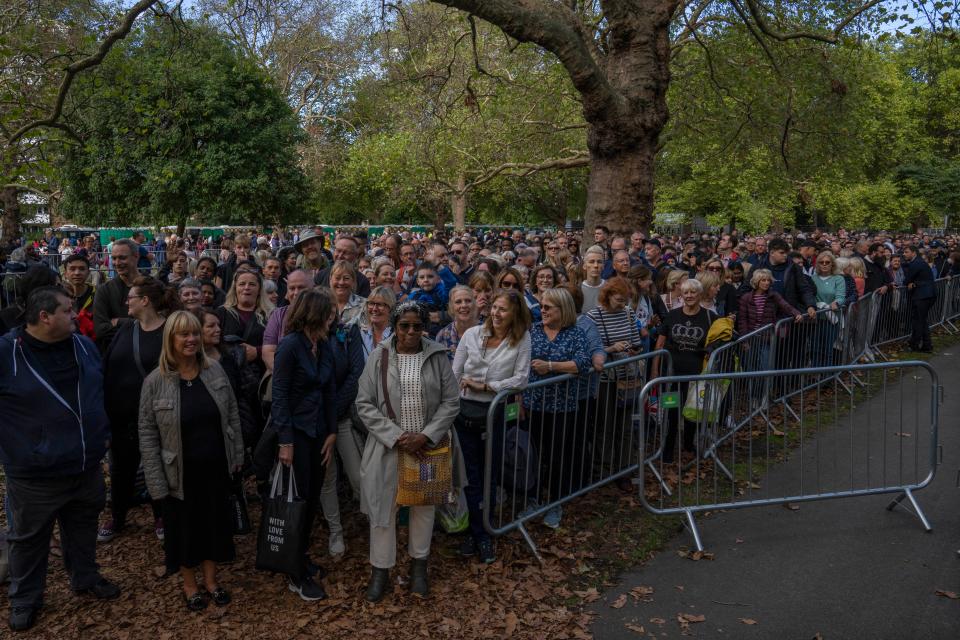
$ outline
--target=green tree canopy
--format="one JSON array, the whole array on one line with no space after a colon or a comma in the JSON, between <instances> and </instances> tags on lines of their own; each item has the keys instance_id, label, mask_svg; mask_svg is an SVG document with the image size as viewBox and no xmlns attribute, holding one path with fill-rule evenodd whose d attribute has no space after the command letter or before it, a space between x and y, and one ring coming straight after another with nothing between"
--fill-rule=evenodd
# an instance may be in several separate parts
<instances>
[{"instance_id":1,"label":"green tree canopy","mask_svg":"<svg viewBox=\"0 0 960 640\"><path fill-rule=\"evenodd\" d=\"M185 28L164 20L155 20L113 51L95 73L80 79L70 101L75 110L74 125L84 143L69 150L63 168L65 191L63 212L81 222L123 224L139 222L184 224L189 218L201 222L257 224L303 220L310 187L299 165L296 149L303 135L295 115L283 96L258 66L237 52L213 29L189 22Z\"/></svg>"}]
</instances>

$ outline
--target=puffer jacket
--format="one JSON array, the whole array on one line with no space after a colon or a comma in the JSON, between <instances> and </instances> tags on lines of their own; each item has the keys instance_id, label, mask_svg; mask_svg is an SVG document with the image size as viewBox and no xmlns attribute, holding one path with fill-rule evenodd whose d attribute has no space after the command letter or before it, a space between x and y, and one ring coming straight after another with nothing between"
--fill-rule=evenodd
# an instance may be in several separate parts
<instances>
[{"instance_id":1,"label":"puffer jacket","mask_svg":"<svg viewBox=\"0 0 960 640\"><path fill-rule=\"evenodd\" d=\"M139 442L146 485L151 497L156 500L169 496L183 500L183 463L180 418L180 381L177 373L163 374L158 367L146 377L141 394L139 413ZM243 443L237 402L229 379L218 362L210 362L208 367L200 371L200 378L219 409L226 456L229 474L243 462Z\"/></svg>"}]
</instances>

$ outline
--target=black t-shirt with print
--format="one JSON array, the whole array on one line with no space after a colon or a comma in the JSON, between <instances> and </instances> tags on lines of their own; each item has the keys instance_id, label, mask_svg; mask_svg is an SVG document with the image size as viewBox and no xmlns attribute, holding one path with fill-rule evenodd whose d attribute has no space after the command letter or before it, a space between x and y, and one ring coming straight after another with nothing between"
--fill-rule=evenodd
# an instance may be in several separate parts
<instances>
[{"instance_id":1,"label":"black t-shirt with print","mask_svg":"<svg viewBox=\"0 0 960 640\"><path fill-rule=\"evenodd\" d=\"M686 315L681 307L668 312L664 320L661 334L667 337L666 348L671 352L674 375L694 375L701 372L706 354L705 346L707 334L712 323L718 317L715 313L703 308L695 315Z\"/></svg>"}]
</instances>

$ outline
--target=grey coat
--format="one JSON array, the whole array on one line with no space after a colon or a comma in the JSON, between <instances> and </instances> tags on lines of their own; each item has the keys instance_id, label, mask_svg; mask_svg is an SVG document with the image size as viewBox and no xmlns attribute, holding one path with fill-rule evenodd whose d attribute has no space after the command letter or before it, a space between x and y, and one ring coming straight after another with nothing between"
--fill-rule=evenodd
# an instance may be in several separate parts
<instances>
[{"instance_id":1,"label":"grey coat","mask_svg":"<svg viewBox=\"0 0 960 640\"><path fill-rule=\"evenodd\" d=\"M369 516L371 524L375 526L388 526L394 509L398 482L398 452L396 442L403 432L398 424L389 419L381 383L381 350L387 350L389 357L388 386L394 412L399 415L401 393L394 337L384 341L371 353L360 379L356 402L359 415L369 432L361 462L361 511ZM425 421L423 432L432 447L436 445L449 430L453 446L453 479L455 489L467 485L462 456L452 426L459 411L459 388L444 347L428 339L422 339L422 346L425 356L421 373L422 392Z\"/></svg>"},{"instance_id":2,"label":"grey coat","mask_svg":"<svg viewBox=\"0 0 960 640\"><path fill-rule=\"evenodd\" d=\"M180 382L178 374L162 374L158 367L146 377L142 388L139 412L139 442L146 485L152 498L158 500L168 496L183 500L183 463L180 418ZM201 370L200 378L219 409L229 474L243 462L243 446L237 402L228 378L219 363L211 361L209 367Z\"/></svg>"}]
</instances>

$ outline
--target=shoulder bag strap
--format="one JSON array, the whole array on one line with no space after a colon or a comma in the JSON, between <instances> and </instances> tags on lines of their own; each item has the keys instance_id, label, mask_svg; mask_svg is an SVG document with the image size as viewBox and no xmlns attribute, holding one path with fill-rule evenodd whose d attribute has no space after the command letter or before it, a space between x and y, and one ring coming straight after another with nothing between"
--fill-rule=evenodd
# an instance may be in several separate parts
<instances>
[{"instance_id":1,"label":"shoulder bag strap","mask_svg":"<svg viewBox=\"0 0 960 640\"><path fill-rule=\"evenodd\" d=\"M599 306L596 307L600 323L600 327L603 331L604 335L604 339L607 346L610 346L610 342L609 337L603 316L602 308Z\"/></svg>"},{"instance_id":2,"label":"shoulder bag strap","mask_svg":"<svg viewBox=\"0 0 960 640\"><path fill-rule=\"evenodd\" d=\"M140 338L139 321L134 318L133 325L133 354L135 363L142 378L146 378L147 374L144 367L141 359L140 346Z\"/></svg>"},{"instance_id":3,"label":"shoulder bag strap","mask_svg":"<svg viewBox=\"0 0 960 640\"><path fill-rule=\"evenodd\" d=\"M388 377L389 357L387 349L383 349L381 352L381 369L380 367L382 389L387 409L388 416L392 421L396 422L397 418L391 403L388 387Z\"/></svg>"}]
</instances>

